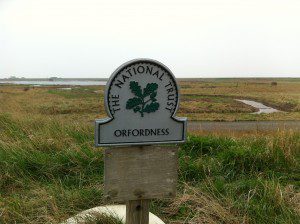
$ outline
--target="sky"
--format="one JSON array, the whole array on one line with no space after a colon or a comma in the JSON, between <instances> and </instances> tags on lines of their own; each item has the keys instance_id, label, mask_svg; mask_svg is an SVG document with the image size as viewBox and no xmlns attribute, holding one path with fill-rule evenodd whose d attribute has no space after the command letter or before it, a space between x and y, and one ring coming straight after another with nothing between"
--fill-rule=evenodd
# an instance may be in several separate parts
<instances>
[{"instance_id":1,"label":"sky","mask_svg":"<svg viewBox=\"0 0 300 224\"><path fill-rule=\"evenodd\" d=\"M46 78L52 76L67 78L107 78L120 65L129 60L137 58L150 58L155 59L163 63L171 69L176 77L300 77L300 0L146 0L13 0L0 0L0 78L6 78L10 76L33 78Z\"/></svg>"}]
</instances>

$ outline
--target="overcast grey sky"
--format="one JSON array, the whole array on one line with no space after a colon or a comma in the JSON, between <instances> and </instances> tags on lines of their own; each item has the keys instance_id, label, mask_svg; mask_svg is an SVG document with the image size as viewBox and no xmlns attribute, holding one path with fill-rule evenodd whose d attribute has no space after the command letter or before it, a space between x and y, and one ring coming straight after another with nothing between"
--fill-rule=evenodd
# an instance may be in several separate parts
<instances>
[{"instance_id":1,"label":"overcast grey sky","mask_svg":"<svg viewBox=\"0 0 300 224\"><path fill-rule=\"evenodd\" d=\"M228 77L267 76L300 77L300 0L163 0L42 0L0 0L0 78L8 77L12 75L30 77L47 77L51 76L84 78L91 77L99 78L108 77L120 64L134 58L144 57L159 60L170 68L177 77Z\"/></svg>"}]
</instances>

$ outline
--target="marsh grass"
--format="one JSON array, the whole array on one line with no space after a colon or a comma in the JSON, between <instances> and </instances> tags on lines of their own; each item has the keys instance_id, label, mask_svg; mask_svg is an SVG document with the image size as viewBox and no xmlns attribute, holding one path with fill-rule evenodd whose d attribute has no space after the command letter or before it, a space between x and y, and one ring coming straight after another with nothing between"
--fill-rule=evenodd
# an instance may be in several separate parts
<instances>
[{"instance_id":1,"label":"marsh grass","mask_svg":"<svg viewBox=\"0 0 300 224\"><path fill-rule=\"evenodd\" d=\"M299 79L278 79L274 80L270 79L198 79L193 82L189 81L183 81L180 83L181 87L182 101L179 113L180 112L183 116L187 116L193 120L211 120L224 121L247 120L299 120L300 102L300 84ZM254 109L251 107L238 103L233 99L245 99L257 101L269 106L273 107L282 111L281 113L263 114L250 114ZM275 81L277 82L277 86L272 86L271 83Z\"/></svg>"},{"instance_id":2,"label":"marsh grass","mask_svg":"<svg viewBox=\"0 0 300 224\"><path fill-rule=\"evenodd\" d=\"M70 91L59 90L55 87L30 88L24 92L24 86L0 86L0 223L59 223L84 210L104 204L103 193L103 149L94 147L94 135L93 120L105 115L103 104L103 87L80 87ZM188 142L180 146L179 157L179 173L178 194L174 200L155 200L151 205L151 211L168 223L176 224L223 223L300 223L300 133L285 132L235 134L227 133L220 133L212 135L196 132L188 137ZM249 120L264 119L299 119L299 81L280 80L276 87L271 87L267 81L234 83L225 81L223 82L182 82L182 89L187 105L181 115L187 115L190 119L227 120L244 119ZM225 111L235 103L232 99L239 96L253 97L280 105L291 103L290 112L258 116L250 115L247 106L241 111ZM194 107L200 107L203 102L202 108L211 107L207 112L193 112ZM217 111L227 105L223 112ZM230 97L221 96L226 94Z\"/></svg>"},{"instance_id":3,"label":"marsh grass","mask_svg":"<svg viewBox=\"0 0 300 224\"><path fill-rule=\"evenodd\" d=\"M248 105L242 103L238 101L231 97L222 96L198 95L191 95L185 94L187 95L182 95L181 100L181 108L179 112L185 114L189 114L193 113L197 114L208 113L251 113L256 112L256 109Z\"/></svg>"},{"instance_id":4,"label":"marsh grass","mask_svg":"<svg viewBox=\"0 0 300 224\"><path fill-rule=\"evenodd\" d=\"M214 199L223 202L228 211L228 203L231 205L229 211L236 214L235 219L238 223L244 222L249 223L299 223L299 213L297 209L300 203L295 203L294 197L298 198L300 187L300 134L283 133L279 132L276 136L270 137L256 136L256 138L243 138L238 140L226 137L202 137L190 136L188 142L182 146L180 158L180 176L182 182L186 182L195 187L196 191L204 192L208 192L216 198ZM228 217L227 221L222 220L219 218L213 222L208 223L235 223ZM205 203L201 205L205 211L206 207ZM192 205L189 210L193 210Z\"/></svg>"},{"instance_id":5,"label":"marsh grass","mask_svg":"<svg viewBox=\"0 0 300 224\"><path fill-rule=\"evenodd\" d=\"M37 223L50 222L59 217L66 217L64 213L69 210L74 212L74 202L78 211L89 208L93 205L101 203L102 199L102 182L103 168L102 153L100 149L93 149L93 143L92 128L86 128L75 123L66 126L52 119L38 120L33 120L29 118L23 121L19 120L13 120L9 115L1 115L0 118L0 175L1 203L4 207L1 206L2 212L2 217L6 222L10 221L20 223L28 221L27 223L33 222ZM6 210L8 205L11 209ZM62 209L67 211L61 213ZM6 215L10 218L5 219ZM13 196L8 198L7 195ZM80 200L85 197L84 201ZM14 217L12 220L10 216Z\"/></svg>"},{"instance_id":6,"label":"marsh grass","mask_svg":"<svg viewBox=\"0 0 300 224\"><path fill-rule=\"evenodd\" d=\"M151 206L151 211L158 215L168 223L273 223L299 223L299 209L300 173L299 160L300 138L299 134L290 132L279 132L275 135L243 137L238 138L217 136L188 136L188 142L182 145L179 154L179 176L178 195L174 200L154 201ZM69 122L44 116L17 117L6 114L1 114L0 122L0 223L58 223L84 210L104 204L102 191L103 187L103 161L102 148L93 148L93 127L78 121Z\"/></svg>"},{"instance_id":7,"label":"marsh grass","mask_svg":"<svg viewBox=\"0 0 300 224\"><path fill-rule=\"evenodd\" d=\"M190 120L208 120L225 121L248 120L300 120L300 79L200 79L195 81L181 81L181 100L178 115L189 117ZM60 116L66 118L83 119L87 122L106 115L104 107L104 86L97 86L81 87L77 86L67 90L57 86L34 87L30 86L6 85L0 85L0 101L1 103L0 112L5 113L20 113L34 115ZM275 108L283 112L268 114L251 114L257 110L252 107L236 101L235 99L245 99L254 100ZM278 83L275 87L270 84L275 81Z\"/></svg>"}]
</instances>

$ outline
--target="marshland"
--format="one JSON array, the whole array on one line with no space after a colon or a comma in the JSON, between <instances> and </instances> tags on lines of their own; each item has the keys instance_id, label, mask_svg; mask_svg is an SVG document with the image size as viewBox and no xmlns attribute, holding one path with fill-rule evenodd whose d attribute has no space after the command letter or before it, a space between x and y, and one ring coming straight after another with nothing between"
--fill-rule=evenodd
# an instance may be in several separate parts
<instances>
[{"instance_id":1,"label":"marshland","mask_svg":"<svg viewBox=\"0 0 300 224\"><path fill-rule=\"evenodd\" d=\"M105 204L103 196L103 148L94 148L94 133L93 120L106 116L104 105L104 86L56 86L52 85L42 86L1 84L0 89L0 223L59 223L83 210ZM187 142L179 146L179 177L177 197L171 200L156 200L152 202L150 211L160 217L167 223L177 224L182 223L194 224L203 223L299 223L300 217L300 133L294 130L253 131L241 132L221 132L217 130L213 132L190 130ZM300 121L300 79L285 79L213 79L179 80L181 91L180 105L177 116L187 117L191 121L285 121ZM255 101L279 110L275 113L257 114L257 109L235 99ZM108 217L100 217L90 223L103 223L112 224L121 222Z\"/></svg>"}]
</instances>

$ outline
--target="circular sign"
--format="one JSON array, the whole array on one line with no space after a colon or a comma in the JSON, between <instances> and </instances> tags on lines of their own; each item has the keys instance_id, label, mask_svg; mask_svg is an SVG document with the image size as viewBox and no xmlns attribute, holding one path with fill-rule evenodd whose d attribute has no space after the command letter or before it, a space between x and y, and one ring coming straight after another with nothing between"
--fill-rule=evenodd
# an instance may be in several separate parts
<instances>
[{"instance_id":1,"label":"circular sign","mask_svg":"<svg viewBox=\"0 0 300 224\"><path fill-rule=\"evenodd\" d=\"M119 116L124 116L124 113L133 113L141 117L150 116L156 113L163 113L167 116L172 117L176 112L179 98L178 97L178 87L173 74L168 68L159 62L147 59L140 60L134 60L124 64L115 71L112 76L107 85L105 102L106 104L107 113L112 117Z\"/></svg>"}]
</instances>

